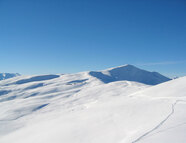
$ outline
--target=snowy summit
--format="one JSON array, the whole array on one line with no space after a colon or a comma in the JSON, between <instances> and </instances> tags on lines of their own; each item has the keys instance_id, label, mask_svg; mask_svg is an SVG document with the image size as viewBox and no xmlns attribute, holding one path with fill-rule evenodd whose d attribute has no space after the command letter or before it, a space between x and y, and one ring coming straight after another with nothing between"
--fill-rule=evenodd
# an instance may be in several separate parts
<instances>
[{"instance_id":1,"label":"snowy summit","mask_svg":"<svg viewBox=\"0 0 186 143\"><path fill-rule=\"evenodd\" d=\"M171 80L169 78L162 75L156 72L151 72L144 70L138 68L132 65L123 65L125 66L121 66L114 68L113 68L98 72L90 72L90 76L91 75L99 79L105 83L107 83L115 81L121 81L123 80L134 81L142 83L151 85L155 85L164 82Z\"/></svg>"}]
</instances>

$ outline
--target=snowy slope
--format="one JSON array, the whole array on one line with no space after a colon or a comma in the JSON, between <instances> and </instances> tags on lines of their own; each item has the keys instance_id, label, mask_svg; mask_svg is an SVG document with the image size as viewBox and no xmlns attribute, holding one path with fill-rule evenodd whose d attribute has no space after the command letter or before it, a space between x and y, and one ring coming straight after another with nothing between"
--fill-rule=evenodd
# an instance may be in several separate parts
<instances>
[{"instance_id":1,"label":"snowy slope","mask_svg":"<svg viewBox=\"0 0 186 143\"><path fill-rule=\"evenodd\" d=\"M163 120L153 128L141 136L141 138L137 138L140 140L136 140L140 143L168 143L185 143L186 141L186 114L185 115L186 107L186 77L182 77L171 81L166 83L161 84L145 90L137 93L133 96L138 96L147 97L156 100L167 100L169 103L171 100L172 104L171 110L165 119Z\"/></svg>"},{"instance_id":2,"label":"snowy slope","mask_svg":"<svg viewBox=\"0 0 186 143\"><path fill-rule=\"evenodd\" d=\"M165 82L170 80L170 79L156 72L151 72L140 69L132 65L125 65L123 66L117 67L102 71L92 71L89 73L90 75L95 77L99 79L105 83L107 83L115 81L119 81L123 80L134 81L150 85L154 85Z\"/></svg>"},{"instance_id":3,"label":"snowy slope","mask_svg":"<svg viewBox=\"0 0 186 143\"><path fill-rule=\"evenodd\" d=\"M0 143L31 143L35 142L40 143L59 143L63 142L68 143L137 143L135 142L144 143L185 143L186 139L185 135L186 129L185 125L186 119L185 109L186 101L186 77L176 79L155 86L151 86L132 81L120 81L110 82L106 84L93 76L88 72L81 72L83 73L60 75L21 76L6 80L0 82ZM105 72L104 74L109 74Z\"/></svg>"},{"instance_id":4,"label":"snowy slope","mask_svg":"<svg viewBox=\"0 0 186 143\"><path fill-rule=\"evenodd\" d=\"M2 80L12 78L18 76L20 76L20 74L16 73L0 73L0 80Z\"/></svg>"}]
</instances>

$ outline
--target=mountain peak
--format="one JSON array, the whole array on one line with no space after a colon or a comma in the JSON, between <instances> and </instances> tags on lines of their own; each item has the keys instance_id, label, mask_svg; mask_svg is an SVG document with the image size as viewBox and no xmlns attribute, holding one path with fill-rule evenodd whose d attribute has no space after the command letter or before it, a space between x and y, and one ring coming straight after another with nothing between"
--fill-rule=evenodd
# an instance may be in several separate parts
<instances>
[{"instance_id":1,"label":"mountain peak","mask_svg":"<svg viewBox=\"0 0 186 143\"><path fill-rule=\"evenodd\" d=\"M126 65L123 65L115 67L109 68L103 71L116 69L127 68L138 68L133 65L129 64L124 64Z\"/></svg>"},{"instance_id":2,"label":"mountain peak","mask_svg":"<svg viewBox=\"0 0 186 143\"><path fill-rule=\"evenodd\" d=\"M150 85L154 85L171 80L171 79L160 74L156 72L151 72L141 69L129 64L125 65L124 65L113 68L111 68L101 71L95 71L89 72L90 75L97 78L103 82L106 83L108 83L116 81L126 80L130 81L134 81Z\"/></svg>"}]
</instances>

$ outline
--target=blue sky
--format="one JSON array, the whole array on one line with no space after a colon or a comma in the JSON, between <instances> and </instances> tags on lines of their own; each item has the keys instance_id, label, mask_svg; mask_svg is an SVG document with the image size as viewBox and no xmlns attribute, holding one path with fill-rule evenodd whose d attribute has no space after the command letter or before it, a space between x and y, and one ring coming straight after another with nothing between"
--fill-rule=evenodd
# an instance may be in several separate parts
<instances>
[{"instance_id":1,"label":"blue sky","mask_svg":"<svg viewBox=\"0 0 186 143\"><path fill-rule=\"evenodd\" d=\"M125 64L132 64L151 71L156 71L171 76L181 76L186 75L186 0L0 0L0 66L0 72L18 72L22 74L35 74L58 73L71 73L90 70L98 70Z\"/></svg>"}]
</instances>

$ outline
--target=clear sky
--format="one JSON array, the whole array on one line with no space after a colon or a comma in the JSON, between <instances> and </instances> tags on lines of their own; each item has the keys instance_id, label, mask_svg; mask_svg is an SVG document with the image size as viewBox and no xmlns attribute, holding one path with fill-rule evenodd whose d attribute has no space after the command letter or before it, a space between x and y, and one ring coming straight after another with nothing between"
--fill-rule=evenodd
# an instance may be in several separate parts
<instances>
[{"instance_id":1,"label":"clear sky","mask_svg":"<svg viewBox=\"0 0 186 143\"><path fill-rule=\"evenodd\" d=\"M68 73L71 73L90 70L98 70L125 64L132 64L151 71L156 71L171 76L179 76L186 75L186 0L0 0L0 72L18 72L22 74Z\"/></svg>"}]
</instances>

